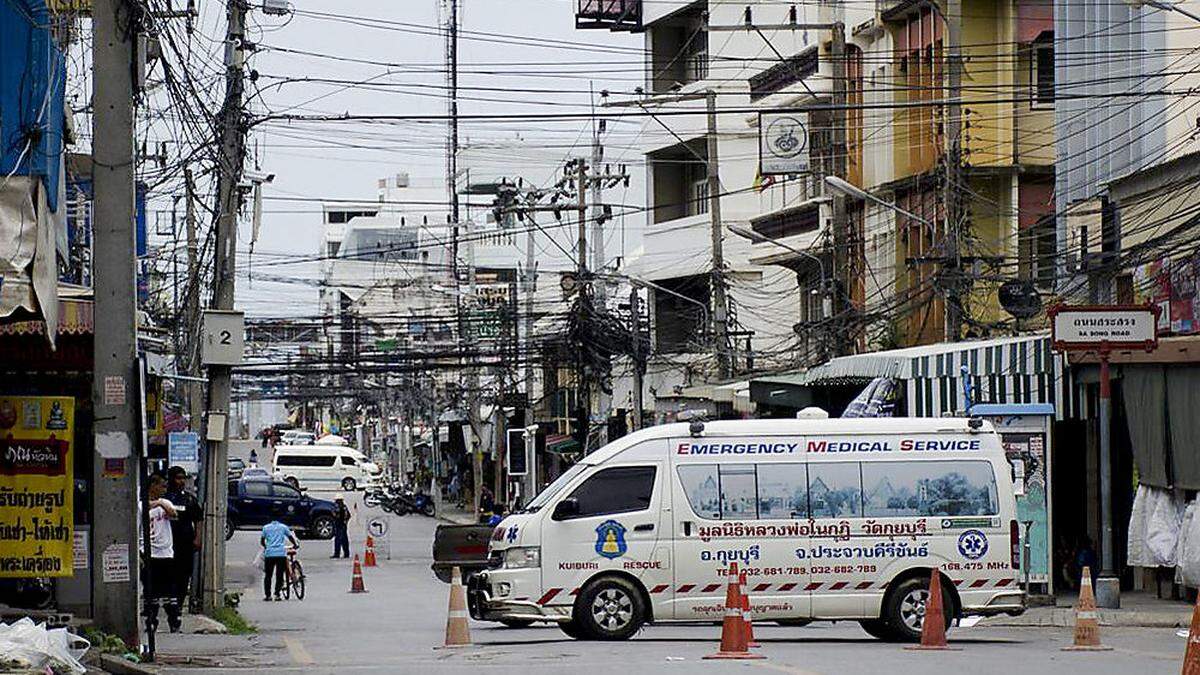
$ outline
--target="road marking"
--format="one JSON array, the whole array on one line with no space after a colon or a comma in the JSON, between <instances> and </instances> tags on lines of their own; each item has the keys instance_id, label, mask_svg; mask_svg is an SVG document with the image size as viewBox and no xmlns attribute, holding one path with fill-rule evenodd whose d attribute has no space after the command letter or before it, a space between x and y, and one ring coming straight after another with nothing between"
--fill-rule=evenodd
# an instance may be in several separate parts
<instances>
[{"instance_id":1,"label":"road marking","mask_svg":"<svg viewBox=\"0 0 1200 675\"><path fill-rule=\"evenodd\" d=\"M784 664L780 664L763 661L749 661L748 664L793 675L818 675L815 672Z\"/></svg>"},{"instance_id":2,"label":"road marking","mask_svg":"<svg viewBox=\"0 0 1200 675\"><path fill-rule=\"evenodd\" d=\"M299 665L312 665L316 662L298 639L284 636L283 641L293 661Z\"/></svg>"}]
</instances>

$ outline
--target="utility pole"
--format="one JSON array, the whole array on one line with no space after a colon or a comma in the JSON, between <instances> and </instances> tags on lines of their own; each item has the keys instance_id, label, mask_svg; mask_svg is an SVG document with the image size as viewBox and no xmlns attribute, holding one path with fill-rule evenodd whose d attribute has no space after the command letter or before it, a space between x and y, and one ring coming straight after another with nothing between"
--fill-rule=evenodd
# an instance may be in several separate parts
<instances>
[{"instance_id":1,"label":"utility pole","mask_svg":"<svg viewBox=\"0 0 1200 675\"><path fill-rule=\"evenodd\" d=\"M190 426L194 432L201 433L204 400L202 387L199 381L200 373L199 345L198 334L201 320L200 313L200 295L202 286L198 257L199 252L195 208L195 194L193 176L190 168L184 168L186 195L185 216L187 267L187 275L189 292L185 299L185 324L187 328L185 364L189 376L197 379L189 380L186 385Z\"/></svg>"},{"instance_id":2,"label":"utility pole","mask_svg":"<svg viewBox=\"0 0 1200 675\"><path fill-rule=\"evenodd\" d=\"M642 351L642 340L640 306L640 298L637 287L631 284L629 301L630 307L630 328L633 341L633 349L632 360L634 372L633 405L633 423L630 431L636 431L642 427L644 377L646 370L646 365Z\"/></svg>"},{"instance_id":3,"label":"utility pole","mask_svg":"<svg viewBox=\"0 0 1200 675\"><path fill-rule=\"evenodd\" d=\"M533 399L535 374L534 359L532 353L533 338L535 325L534 308L534 296L536 288L535 251L534 233L536 228L531 224L535 214L530 214L531 226L526 229L526 254L524 280L525 327L522 354L525 361L524 372L526 400L524 425L527 429L534 424L534 416ZM531 458L524 481L523 499L526 503L535 495L537 487L537 450L536 433L532 439L527 440L527 454Z\"/></svg>"},{"instance_id":4,"label":"utility pole","mask_svg":"<svg viewBox=\"0 0 1200 675\"><path fill-rule=\"evenodd\" d=\"M947 45L946 51L947 88L946 105L944 207L946 247L944 260L949 269L942 268L946 290L944 339L951 342L959 340L962 326L962 288L963 272L960 245L960 233L963 215L959 198L958 183L960 179L961 153L961 91L962 69L961 46L962 0L947 0L945 16Z\"/></svg>"},{"instance_id":5,"label":"utility pole","mask_svg":"<svg viewBox=\"0 0 1200 675\"><path fill-rule=\"evenodd\" d=\"M579 287L576 306L579 310L584 308L583 301L588 289L587 236L587 207L588 167L586 161L582 157L575 159L578 230L577 237L577 270ZM581 418L577 417L584 428L580 430L582 434L581 450L586 454L588 450L587 443L591 421L591 401L590 382L582 358L577 376L578 382L577 406L582 412Z\"/></svg>"},{"instance_id":6,"label":"utility pole","mask_svg":"<svg viewBox=\"0 0 1200 675\"><path fill-rule=\"evenodd\" d=\"M244 43L246 0L230 0L227 5L226 70L226 93L220 116L220 147L218 171L218 202L215 244L213 309L230 310L234 309L237 229L241 198L240 188L245 150L243 98L244 88ZM227 511L227 469L230 402L231 396L231 367L227 365L209 365L208 427L216 426L215 434L208 435L208 451L205 461L204 529L202 535L201 564L203 579L203 609L208 614L224 605L225 540L224 529Z\"/></svg>"},{"instance_id":7,"label":"utility pole","mask_svg":"<svg viewBox=\"0 0 1200 675\"><path fill-rule=\"evenodd\" d=\"M832 204L832 251L834 279L832 316L828 317L833 355L844 355L852 352L854 334L849 328L848 311L851 306L852 285L856 282L851 263L851 235L845 195L834 193ZM832 68L833 108L831 113L832 143L830 150L831 164L827 167L836 177L847 179L847 138L846 129L847 81L848 73L844 23L838 22L831 27L832 38L830 59Z\"/></svg>"},{"instance_id":8,"label":"utility pole","mask_svg":"<svg viewBox=\"0 0 1200 675\"><path fill-rule=\"evenodd\" d=\"M711 228L712 264L710 280L713 308L714 349L718 367L719 378L726 381L732 374L730 353L731 345L728 335L728 305L724 269L721 206L721 191L719 175L718 132L715 91L709 89L706 94L707 118L707 180L709 211Z\"/></svg>"},{"instance_id":9,"label":"utility pole","mask_svg":"<svg viewBox=\"0 0 1200 675\"><path fill-rule=\"evenodd\" d=\"M135 218L133 81L136 27L124 0L95 0L93 7L93 87L94 275L95 321L93 399L96 456L92 465L93 513L104 515L94 519L91 532L93 618L98 626L117 635L131 645L139 644L139 573L137 540L140 458L134 452L140 406L137 401L136 344Z\"/></svg>"}]
</instances>

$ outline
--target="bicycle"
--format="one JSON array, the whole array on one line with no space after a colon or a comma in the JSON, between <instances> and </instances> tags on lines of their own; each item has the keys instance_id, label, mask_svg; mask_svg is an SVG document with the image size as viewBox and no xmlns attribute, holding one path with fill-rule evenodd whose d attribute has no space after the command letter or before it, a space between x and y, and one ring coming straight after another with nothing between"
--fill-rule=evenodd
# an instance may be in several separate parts
<instances>
[{"instance_id":1,"label":"bicycle","mask_svg":"<svg viewBox=\"0 0 1200 675\"><path fill-rule=\"evenodd\" d=\"M305 577L301 563L296 558L297 549L294 547L289 547L287 551L286 571L287 575L287 580L284 586L282 595L285 599L289 599L294 591L295 595L298 600L303 600L305 595Z\"/></svg>"}]
</instances>

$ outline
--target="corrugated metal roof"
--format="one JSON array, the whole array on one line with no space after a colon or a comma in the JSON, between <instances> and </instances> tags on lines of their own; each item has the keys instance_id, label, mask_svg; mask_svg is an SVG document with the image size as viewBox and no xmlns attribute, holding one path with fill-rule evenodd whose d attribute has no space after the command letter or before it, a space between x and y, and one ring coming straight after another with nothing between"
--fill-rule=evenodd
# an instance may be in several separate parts
<instances>
[{"instance_id":1,"label":"corrugated metal roof","mask_svg":"<svg viewBox=\"0 0 1200 675\"><path fill-rule=\"evenodd\" d=\"M956 375L958 370L947 356L965 354L971 352L982 353L1016 347L1019 351L1030 353L1047 347L1049 337L1046 333L1028 336L1009 337L951 343L944 343L839 357L799 374L774 376L762 379L800 385L840 379L886 377L905 379L943 375ZM987 358L971 358L969 368L973 374L982 374ZM1009 361L1014 364L1026 359L1016 358Z\"/></svg>"}]
</instances>

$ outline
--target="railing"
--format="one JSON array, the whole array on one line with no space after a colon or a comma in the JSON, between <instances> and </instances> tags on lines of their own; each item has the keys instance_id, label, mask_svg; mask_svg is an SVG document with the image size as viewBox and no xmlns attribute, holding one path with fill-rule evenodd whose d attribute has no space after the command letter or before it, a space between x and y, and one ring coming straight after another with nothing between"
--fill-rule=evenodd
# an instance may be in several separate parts
<instances>
[{"instance_id":1,"label":"railing","mask_svg":"<svg viewBox=\"0 0 1200 675\"><path fill-rule=\"evenodd\" d=\"M642 0L577 0L576 23L576 29L583 29L636 30L641 28L642 8Z\"/></svg>"}]
</instances>

